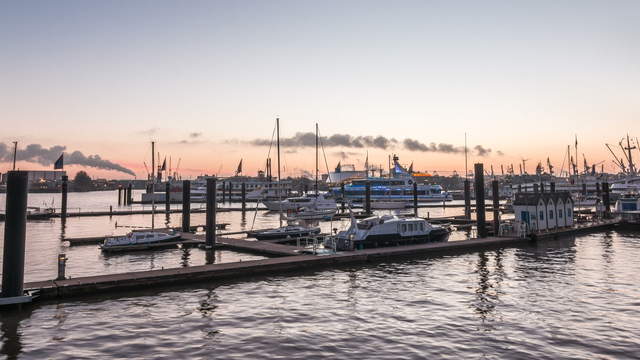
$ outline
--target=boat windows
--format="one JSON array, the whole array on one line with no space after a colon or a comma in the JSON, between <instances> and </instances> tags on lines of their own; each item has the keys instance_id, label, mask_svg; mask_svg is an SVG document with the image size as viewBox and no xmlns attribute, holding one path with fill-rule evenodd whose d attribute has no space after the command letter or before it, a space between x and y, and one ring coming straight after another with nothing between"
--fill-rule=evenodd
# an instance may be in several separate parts
<instances>
[{"instance_id":1,"label":"boat windows","mask_svg":"<svg viewBox=\"0 0 640 360\"><path fill-rule=\"evenodd\" d=\"M373 224L372 222L359 222L361 223L357 223L357 228L361 230L367 230L371 228L372 228Z\"/></svg>"},{"instance_id":2,"label":"boat windows","mask_svg":"<svg viewBox=\"0 0 640 360\"><path fill-rule=\"evenodd\" d=\"M563 217L563 213L562 210L558 210L558 217L561 218Z\"/></svg>"},{"instance_id":3,"label":"boat windows","mask_svg":"<svg viewBox=\"0 0 640 360\"><path fill-rule=\"evenodd\" d=\"M553 215L553 210L549 210L549 218L552 219L553 219L554 213Z\"/></svg>"},{"instance_id":4,"label":"boat windows","mask_svg":"<svg viewBox=\"0 0 640 360\"><path fill-rule=\"evenodd\" d=\"M407 224L402 224L402 230L403 234L405 232L407 232Z\"/></svg>"},{"instance_id":5,"label":"boat windows","mask_svg":"<svg viewBox=\"0 0 640 360\"><path fill-rule=\"evenodd\" d=\"M544 220L544 211L540 211L539 214L539 218L540 220Z\"/></svg>"},{"instance_id":6,"label":"boat windows","mask_svg":"<svg viewBox=\"0 0 640 360\"><path fill-rule=\"evenodd\" d=\"M420 223L420 231L424 231L424 223Z\"/></svg>"},{"instance_id":7,"label":"boat windows","mask_svg":"<svg viewBox=\"0 0 640 360\"><path fill-rule=\"evenodd\" d=\"M136 238L136 240L140 240L144 239L144 235L138 235L134 238Z\"/></svg>"}]
</instances>

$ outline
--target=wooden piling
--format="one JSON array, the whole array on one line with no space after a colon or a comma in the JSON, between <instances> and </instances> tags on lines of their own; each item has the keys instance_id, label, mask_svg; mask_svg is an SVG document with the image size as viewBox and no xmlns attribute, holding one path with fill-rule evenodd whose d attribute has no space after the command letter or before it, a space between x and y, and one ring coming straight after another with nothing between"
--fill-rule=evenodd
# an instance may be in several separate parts
<instances>
[{"instance_id":1,"label":"wooden piling","mask_svg":"<svg viewBox=\"0 0 640 360\"><path fill-rule=\"evenodd\" d=\"M171 194L171 190L169 181L167 181L165 185L165 212L168 216L170 214Z\"/></svg>"},{"instance_id":2,"label":"wooden piling","mask_svg":"<svg viewBox=\"0 0 640 360\"><path fill-rule=\"evenodd\" d=\"M370 181L368 181L366 182L365 193L365 213L367 214L371 214L371 185Z\"/></svg>"},{"instance_id":3,"label":"wooden piling","mask_svg":"<svg viewBox=\"0 0 640 360\"><path fill-rule=\"evenodd\" d=\"M245 211L246 207L246 184L244 181L241 185L241 206L243 211Z\"/></svg>"},{"instance_id":4,"label":"wooden piling","mask_svg":"<svg viewBox=\"0 0 640 360\"><path fill-rule=\"evenodd\" d=\"M9 171L7 175L7 186L5 212L6 210L4 237L3 262L3 268L1 289L2 297L17 297L23 295L25 250L26 226L27 195L28 189L28 171Z\"/></svg>"},{"instance_id":5,"label":"wooden piling","mask_svg":"<svg viewBox=\"0 0 640 360\"><path fill-rule=\"evenodd\" d=\"M189 232L190 230L190 180L183 180L182 195L182 232Z\"/></svg>"},{"instance_id":6,"label":"wooden piling","mask_svg":"<svg viewBox=\"0 0 640 360\"><path fill-rule=\"evenodd\" d=\"M608 219L611 215L610 198L610 190L609 183L607 182L603 182L603 200L605 207L605 215Z\"/></svg>"},{"instance_id":7,"label":"wooden piling","mask_svg":"<svg viewBox=\"0 0 640 360\"><path fill-rule=\"evenodd\" d=\"M62 186L61 213L61 218L64 220L62 221L66 220L67 214L67 208L68 186L68 176L64 175L63 177L62 175L62 183L61 188Z\"/></svg>"},{"instance_id":8,"label":"wooden piling","mask_svg":"<svg viewBox=\"0 0 640 360\"><path fill-rule=\"evenodd\" d=\"M341 187L340 185L341 191L341 212L344 213L345 213L345 187L344 183L341 183Z\"/></svg>"},{"instance_id":9,"label":"wooden piling","mask_svg":"<svg viewBox=\"0 0 640 360\"><path fill-rule=\"evenodd\" d=\"M471 219L471 211L470 182L467 178L464 181L464 210L465 218L467 219Z\"/></svg>"},{"instance_id":10,"label":"wooden piling","mask_svg":"<svg viewBox=\"0 0 640 360\"><path fill-rule=\"evenodd\" d=\"M207 249L211 249L215 246L216 240L216 209L217 205L216 198L216 178L207 178L206 206L206 242L205 246Z\"/></svg>"},{"instance_id":11,"label":"wooden piling","mask_svg":"<svg viewBox=\"0 0 640 360\"><path fill-rule=\"evenodd\" d=\"M120 184L118 187L118 206L121 206L122 204L122 187Z\"/></svg>"},{"instance_id":12,"label":"wooden piling","mask_svg":"<svg viewBox=\"0 0 640 360\"><path fill-rule=\"evenodd\" d=\"M133 197L132 193L133 187L132 183L129 183L127 189L127 205L131 205L133 202Z\"/></svg>"},{"instance_id":13,"label":"wooden piling","mask_svg":"<svg viewBox=\"0 0 640 360\"><path fill-rule=\"evenodd\" d=\"M499 192L499 184L498 180L492 180L492 196L493 214L493 218L494 236L497 236L499 232L500 222L500 215Z\"/></svg>"},{"instance_id":14,"label":"wooden piling","mask_svg":"<svg viewBox=\"0 0 640 360\"><path fill-rule=\"evenodd\" d=\"M417 217L418 215L418 197L417 182L414 181L413 184L413 198L414 216Z\"/></svg>"},{"instance_id":15,"label":"wooden piling","mask_svg":"<svg viewBox=\"0 0 640 360\"><path fill-rule=\"evenodd\" d=\"M483 238L487 236L486 225L485 205L484 172L482 163L474 163L474 168L475 184L474 182L476 208L477 228L478 237Z\"/></svg>"}]
</instances>

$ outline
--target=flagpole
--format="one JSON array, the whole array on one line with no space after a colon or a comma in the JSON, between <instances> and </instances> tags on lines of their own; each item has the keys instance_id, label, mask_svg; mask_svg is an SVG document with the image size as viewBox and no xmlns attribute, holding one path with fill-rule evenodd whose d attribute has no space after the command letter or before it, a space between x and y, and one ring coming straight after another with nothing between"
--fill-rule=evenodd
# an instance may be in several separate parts
<instances>
[{"instance_id":1,"label":"flagpole","mask_svg":"<svg viewBox=\"0 0 640 360\"><path fill-rule=\"evenodd\" d=\"M13 171L17 170L16 169L16 162L17 150L17 146L18 142L16 141L14 141L14 146L13 163Z\"/></svg>"}]
</instances>

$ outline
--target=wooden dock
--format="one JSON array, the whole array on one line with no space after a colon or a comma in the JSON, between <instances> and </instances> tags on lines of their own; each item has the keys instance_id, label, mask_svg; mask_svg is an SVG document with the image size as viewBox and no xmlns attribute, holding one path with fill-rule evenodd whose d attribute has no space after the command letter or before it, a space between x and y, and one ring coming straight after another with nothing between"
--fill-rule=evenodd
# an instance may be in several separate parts
<instances>
[{"instance_id":1,"label":"wooden dock","mask_svg":"<svg viewBox=\"0 0 640 360\"><path fill-rule=\"evenodd\" d=\"M457 253L513 246L534 241L531 237L488 237L488 238L381 248L336 253L332 255L317 256L309 255L297 255L296 248L279 244L233 239L218 239L221 246L243 251L258 252L279 257L259 260L197 266L108 275L103 275L61 280L55 280L25 283L25 289L37 291L41 299L66 298L76 296L154 287L170 286L192 282L245 278L251 276L267 276L310 269L329 268L346 264L360 264L383 258L397 258L430 255L439 255L445 253ZM606 230L618 224L617 219L595 223L582 225L575 228L553 231L533 237L538 239L563 237L581 233ZM194 235L191 240L201 241Z\"/></svg>"}]
</instances>

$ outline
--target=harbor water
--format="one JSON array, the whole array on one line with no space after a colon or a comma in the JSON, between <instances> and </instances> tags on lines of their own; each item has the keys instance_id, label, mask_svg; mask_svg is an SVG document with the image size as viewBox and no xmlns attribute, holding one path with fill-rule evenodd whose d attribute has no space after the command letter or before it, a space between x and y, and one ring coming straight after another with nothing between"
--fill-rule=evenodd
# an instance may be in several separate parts
<instances>
[{"instance_id":1,"label":"harbor water","mask_svg":"<svg viewBox=\"0 0 640 360\"><path fill-rule=\"evenodd\" d=\"M640 305L640 235L627 229L606 232L509 248L447 256L382 261L370 264L224 282L206 283L37 303L20 312L0 312L0 358L19 359L117 358L163 359L192 358L250 359L257 358L307 359L318 358L414 359L430 358L515 359L603 358L610 359L639 358L640 314L637 310ZM27 222L26 282L55 278L57 253L66 253L69 259L67 275L74 277L205 264L205 253L198 249L175 249L104 256L95 245L68 247L60 238L120 234L131 230L130 226L150 226L151 215L70 218L63 224L60 219ZM278 223L278 214L233 211L218 213L218 222L230 223L228 232L272 226ZM117 209L117 192L69 193L69 210L106 210L110 205ZM215 263L255 260L263 256L218 250ZM420 215L445 216L462 214L462 208L423 208ZM158 213L155 219L156 226L180 226L180 215ZM59 199L59 195L29 194L29 204L37 206ZM345 221L321 224L324 232L347 225ZM192 214L192 225L204 224L204 214ZM452 242L470 236L465 232L454 232Z\"/></svg>"}]
</instances>

